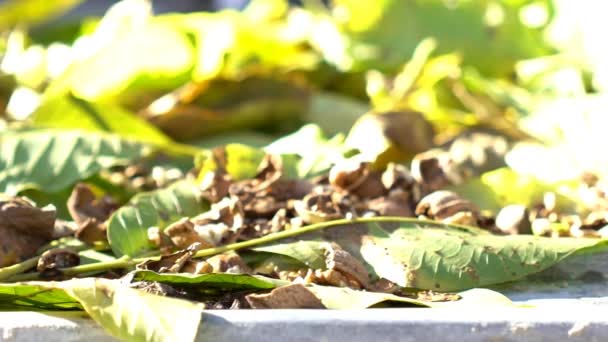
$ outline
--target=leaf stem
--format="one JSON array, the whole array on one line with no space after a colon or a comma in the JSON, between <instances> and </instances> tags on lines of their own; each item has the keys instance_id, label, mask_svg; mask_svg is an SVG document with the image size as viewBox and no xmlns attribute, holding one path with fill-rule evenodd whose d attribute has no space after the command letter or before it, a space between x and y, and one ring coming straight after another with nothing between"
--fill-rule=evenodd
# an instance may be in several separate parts
<instances>
[{"instance_id":1,"label":"leaf stem","mask_svg":"<svg viewBox=\"0 0 608 342\"><path fill-rule=\"evenodd\" d=\"M222 253L228 251L241 249L272 242L282 239L288 238L303 234L336 226L348 224L375 223L383 223L394 222L430 225L444 227L447 225L441 222L426 220L421 220L416 218L394 217L365 217L367 218L343 219L329 221L313 224L299 228L283 231L267 235L259 238L214 248L210 248L199 251L195 254L195 257L204 257ZM470 232L474 229L477 234L477 228L460 225L451 224L450 226L459 228Z\"/></svg>"},{"instance_id":2,"label":"leaf stem","mask_svg":"<svg viewBox=\"0 0 608 342\"><path fill-rule=\"evenodd\" d=\"M40 256L36 256L22 262L6 267L0 269L0 282L10 278L16 275L24 272L35 267L37 264Z\"/></svg>"},{"instance_id":3,"label":"leaf stem","mask_svg":"<svg viewBox=\"0 0 608 342\"><path fill-rule=\"evenodd\" d=\"M120 258L115 260L82 265L66 268L60 269L63 274L68 276L80 274L85 273L97 272L101 272L113 269L118 269L129 268L135 266L136 262L128 256L124 256Z\"/></svg>"},{"instance_id":4,"label":"leaf stem","mask_svg":"<svg viewBox=\"0 0 608 342\"><path fill-rule=\"evenodd\" d=\"M413 218L395 217L370 217L366 218L342 219L323 222L279 232L267 235L259 238L218 247L201 250L195 254L194 258L206 257L229 251L238 250L304 234L311 232L341 225L352 224L377 223L403 223L418 224L427 226L444 227L447 225L440 222ZM63 274L69 276L75 276L79 274L101 272L113 269L121 269L130 268L142 262L150 260L157 260L161 257L160 255L149 257L131 258L127 255L115 260L83 265L60 269ZM5 269L19 266L18 264L0 270L0 280L5 279L9 281L21 281L38 279L40 273L34 273L18 274L32 267L27 268L11 273ZM472 227L450 224L451 228L459 228L466 231L479 234L482 230ZM8 275L4 277L2 272L6 272Z\"/></svg>"}]
</instances>

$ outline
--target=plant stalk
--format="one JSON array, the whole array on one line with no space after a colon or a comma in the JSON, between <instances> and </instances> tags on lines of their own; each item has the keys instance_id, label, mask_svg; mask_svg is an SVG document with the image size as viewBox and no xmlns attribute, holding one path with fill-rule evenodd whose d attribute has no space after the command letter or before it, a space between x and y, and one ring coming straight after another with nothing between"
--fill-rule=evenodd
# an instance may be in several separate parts
<instances>
[{"instance_id":1,"label":"plant stalk","mask_svg":"<svg viewBox=\"0 0 608 342\"><path fill-rule=\"evenodd\" d=\"M415 219L417 218L391 217L370 217L366 218L343 219L328 221L270 234L259 238L218 247L204 249L197 252L194 257L198 258L211 256L225 252L237 250L264 244L300 235L311 232L346 224L379 223L397 222L402 223L420 224L436 226L445 226L445 224L434 221ZM133 267L140 263L151 260L157 260L162 257L159 255L150 257L131 258L126 255L116 260L83 265L60 269L63 274L69 276L75 276L80 274L89 273L102 272L113 269L125 269ZM18 266L18 264L12 266L0 269L0 280L15 281L22 281L39 279L39 273L35 272L31 273L18 274L33 267ZM453 223L450 227L456 227L470 232L473 227L455 225ZM10 268L16 268L12 272ZM25 262L33 260L33 258Z\"/></svg>"},{"instance_id":2,"label":"plant stalk","mask_svg":"<svg viewBox=\"0 0 608 342\"><path fill-rule=\"evenodd\" d=\"M22 262L6 267L0 269L0 282L1 282L14 276L22 273L30 269L35 268L41 256L36 256Z\"/></svg>"}]
</instances>

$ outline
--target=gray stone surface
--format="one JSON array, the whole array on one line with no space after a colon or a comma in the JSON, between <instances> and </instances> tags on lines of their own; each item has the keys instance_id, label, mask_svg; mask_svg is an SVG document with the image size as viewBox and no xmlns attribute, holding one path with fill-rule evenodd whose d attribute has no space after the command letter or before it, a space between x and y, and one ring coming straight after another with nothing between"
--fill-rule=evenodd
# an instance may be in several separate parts
<instances>
[{"instance_id":1,"label":"gray stone surface","mask_svg":"<svg viewBox=\"0 0 608 342\"><path fill-rule=\"evenodd\" d=\"M233 311L211 312L205 314L199 335L201 341L341 341L558 341L606 341L608 337L608 308L605 304L559 301L554 303L544 303L543 307L491 310L460 311L440 309L377 309L338 311L320 310L303 310ZM112 341L103 332L88 319L26 312L0 313L0 341Z\"/></svg>"},{"instance_id":2,"label":"gray stone surface","mask_svg":"<svg viewBox=\"0 0 608 342\"><path fill-rule=\"evenodd\" d=\"M516 308L427 309L414 308L353 310L338 311L320 310L209 311L204 314L198 338L202 341L263 341L267 342L304 341L459 341L608 341L608 254L599 256L573 258L559 267L534 277L528 281L494 288L521 305ZM65 314L21 312L0 312L0 341L113 341L95 323L79 314Z\"/></svg>"}]
</instances>

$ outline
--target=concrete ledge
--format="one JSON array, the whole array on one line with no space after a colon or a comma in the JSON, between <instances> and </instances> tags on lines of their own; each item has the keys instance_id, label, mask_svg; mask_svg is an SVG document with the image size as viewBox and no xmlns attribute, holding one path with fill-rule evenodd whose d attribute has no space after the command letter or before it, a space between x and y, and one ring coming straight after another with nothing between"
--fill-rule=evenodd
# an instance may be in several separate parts
<instances>
[{"instance_id":1,"label":"concrete ledge","mask_svg":"<svg viewBox=\"0 0 608 342\"><path fill-rule=\"evenodd\" d=\"M321 341L459 341L605 341L608 333L608 297L601 300L547 300L535 308L512 308L488 311L484 309L464 311L441 309L420 309L416 308L351 310L340 311L320 310L210 311L204 314L199 337L201 341ZM0 312L0 341L113 341L93 321L74 314L62 315L25 312Z\"/></svg>"},{"instance_id":2,"label":"concrete ledge","mask_svg":"<svg viewBox=\"0 0 608 342\"><path fill-rule=\"evenodd\" d=\"M95 322L88 318L82 313L52 313L22 312L0 312L0 341L39 341L50 342L81 341L102 342L114 340L105 333Z\"/></svg>"}]
</instances>

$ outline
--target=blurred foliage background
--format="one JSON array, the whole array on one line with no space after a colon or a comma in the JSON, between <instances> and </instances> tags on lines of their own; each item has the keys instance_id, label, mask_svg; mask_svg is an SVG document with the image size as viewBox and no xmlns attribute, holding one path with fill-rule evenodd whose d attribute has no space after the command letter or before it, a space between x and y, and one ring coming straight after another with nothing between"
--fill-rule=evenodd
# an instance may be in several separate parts
<instances>
[{"instance_id":1,"label":"blurred foliage background","mask_svg":"<svg viewBox=\"0 0 608 342\"><path fill-rule=\"evenodd\" d=\"M305 0L297 7L284 0L254 0L247 4L232 3L243 10L219 9L217 3L198 2L199 9L217 10L206 12L171 12L162 1L128 0L117 2L100 18L71 8L85 8L82 1L7 0L0 2L0 132L48 128L111 132L143 142L175 147L174 141L205 148L233 142L260 147L311 122L317 125L310 148L327 149L326 136L335 136L330 144L359 150L363 157L382 166L391 161L407 161L419 153L435 148L447 150L472 132L483 132L504 138L511 146L504 162L474 170L478 182L512 188L513 183L483 174L506 164L511 172L536 179L517 184L565 184L587 170L603 175L608 169L608 158L597 150L608 142L606 111L608 100L608 52L601 33L608 31L608 22L601 17L608 5L604 1L532 0L386 0L370 1L348 0ZM479 147L477 160L486 158L485 149ZM468 144L469 154L475 154L475 144ZM89 1L94 8L104 2Z\"/></svg>"}]
</instances>

